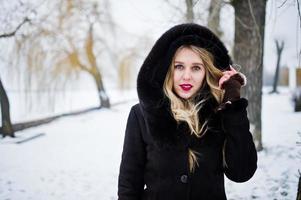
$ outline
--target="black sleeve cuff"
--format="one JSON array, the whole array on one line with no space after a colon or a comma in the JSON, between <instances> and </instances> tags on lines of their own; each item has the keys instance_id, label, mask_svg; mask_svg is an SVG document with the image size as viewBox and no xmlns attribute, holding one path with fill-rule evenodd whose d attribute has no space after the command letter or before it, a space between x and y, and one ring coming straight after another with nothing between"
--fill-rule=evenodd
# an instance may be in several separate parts
<instances>
[{"instance_id":1,"label":"black sleeve cuff","mask_svg":"<svg viewBox=\"0 0 301 200\"><path fill-rule=\"evenodd\" d=\"M225 105L223 109L220 111L228 112L235 111L239 111L247 108L248 104L248 100L244 98L240 98L240 99L234 101L230 101L230 103L226 102L224 103Z\"/></svg>"},{"instance_id":2,"label":"black sleeve cuff","mask_svg":"<svg viewBox=\"0 0 301 200\"><path fill-rule=\"evenodd\" d=\"M241 99L231 102L226 102L220 105L217 112L221 115L222 121L225 126L225 127L238 124L249 123L247 116L247 111L246 109L248 105L248 100L244 98L239 98Z\"/></svg>"}]
</instances>

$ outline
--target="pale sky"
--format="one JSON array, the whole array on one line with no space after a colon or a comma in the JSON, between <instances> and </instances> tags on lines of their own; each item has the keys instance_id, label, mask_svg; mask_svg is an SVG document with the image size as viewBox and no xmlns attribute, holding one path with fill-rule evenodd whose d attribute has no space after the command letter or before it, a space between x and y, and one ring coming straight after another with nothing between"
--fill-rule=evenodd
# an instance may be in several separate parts
<instances>
[{"instance_id":1,"label":"pale sky","mask_svg":"<svg viewBox=\"0 0 301 200\"><path fill-rule=\"evenodd\" d=\"M300 50L300 28L297 30L298 24L297 8L294 0L289 0L281 8L280 6L283 1L273 0L268 0L267 7L265 37L265 48L264 67L270 71L274 70L276 62L276 49L274 39L281 39L285 41L285 44L281 61L281 65L286 65L292 67L296 67L298 64L297 52L298 44ZM154 41L164 32L174 24L179 15L175 15L176 11L168 7L168 4L161 0L146 1L132 0L125 1L112 1L113 15L118 21L117 23L130 32L137 34L149 34L153 35ZM222 18L222 27L224 28L225 36L223 39L226 43L232 43L233 39L234 24L233 19L234 14L232 8L229 6L223 9ZM196 6L201 10L208 8L208 2L206 5L205 1L200 0Z\"/></svg>"},{"instance_id":2,"label":"pale sky","mask_svg":"<svg viewBox=\"0 0 301 200\"><path fill-rule=\"evenodd\" d=\"M286 65L290 67L297 67L298 63L297 49L301 47L300 43L301 37L300 22L298 22L298 16L297 5L294 5L296 1L288 0L286 4L280 8L282 1L276 1L280 3L275 3L275 0L273 1L269 0L268 3L266 19L265 50L265 67L268 69L274 69L276 64L276 49L274 40L277 39L285 41L283 52L283 56L281 60L281 65Z\"/></svg>"},{"instance_id":3,"label":"pale sky","mask_svg":"<svg viewBox=\"0 0 301 200\"><path fill-rule=\"evenodd\" d=\"M140 36L146 36L153 40L152 44L168 29L174 25L180 23L181 16L180 11L175 8L173 8L164 0L122 0L110 0L112 14L114 22L125 31L133 35L133 37ZM296 2L295 0L287 0L285 4L280 9L279 7L284 0L268 0L267 7L265 36L264 67L267 70L273 73L276 63L276 49L274 39L283 39L285 42L281 64L283 66L296 67L298 64L297 49L301 49L301 29L298 23L298 16ZM222 15L221 26L223 27L224 35L222 39L225 43L227 47L231 46L233 42L234 28L234 12L231 6L225 6L222 11ZM195 17L201 19L196 22L206 26L206 12L204 12L208 7L208 1L204 0L199 0L195 7L195 11L202 14ZM7 0L1 0L0 6L9 4L13 8L18 3ZM11 17L21 16L20 19L13 19L17 24L22 18L22 12L18 11ZM169 0L170 2L177 3L182 3L184 9L184 0ZM5 59L7 50L2 50L0 57ZM144 48L145 52L141 54L146 56L150 49ZM26 1L39 5L36 0L26 0ZM117 37L123 38L123 33L118 33ZM131 45L132 40L127 42ZM136 67L140 67L139 62ZM89 0L93 2L98 0ZM2 67L6 67L6 65L1 65ZM6 16L2 14L1 16Z\"/></svg>"}]
</instances>

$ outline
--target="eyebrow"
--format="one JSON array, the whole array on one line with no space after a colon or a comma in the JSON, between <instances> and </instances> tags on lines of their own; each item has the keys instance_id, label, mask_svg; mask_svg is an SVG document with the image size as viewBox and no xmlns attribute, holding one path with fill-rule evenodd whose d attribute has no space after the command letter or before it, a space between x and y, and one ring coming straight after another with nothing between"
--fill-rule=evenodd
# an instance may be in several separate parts
<instances>
[{"instance_id":1,"label":"eyebrow","mask_svg":"<svg viewBox=\"0 0 301 200\"><path fill-rule=\"evenodd\" d=\"M194 65L203 65L205 64L199 63L191 63ZM184 62L179 61L175 61L175 63L185 64L184 63Z\"/></svg>"}]
</instances>

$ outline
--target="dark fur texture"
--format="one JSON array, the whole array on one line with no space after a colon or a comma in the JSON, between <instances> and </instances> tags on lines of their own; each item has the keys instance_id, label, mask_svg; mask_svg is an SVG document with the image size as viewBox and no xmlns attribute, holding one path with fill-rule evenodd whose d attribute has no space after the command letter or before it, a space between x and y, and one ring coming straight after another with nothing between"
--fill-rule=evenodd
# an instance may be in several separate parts
<instances>
[{"instance_id":1,"label":"dark fur texture","mask_svg":"<svg viewBox=\"0 0 301 200\"><path fill-rule=\"evenodd\" d=\"M173 27L166 32L158 39L145 60L138 75L137 86L140 102L145 109L149 107L153 108L160 105L164 96L163 94L162 87L173 56L178 48L183 45L194 45L205 49L214 55L214 62L215 66L222 70L229 69L229 66L232 62L227 50L224 45L215 34L205 27L195 24L182 24Z\"/></svg>"},{"instance_id":2,"label":"dark fur texture","mask_svg":"<svg viewBox=\"0 0 301 200\"><path fill-rule=\"evenodd\" d=\"M159 38L145 60L138 75L137 88L140 104L143 109L150 133L154 134L154 138L162 141L165 143L174 143L177 126L176 122L171 114L169 101L166 98L163 91L163 83L174 54L179 47L183 45L194 45L205 49L211 53L214 57L214 64L221 70L229 69L229 65L231 64L231 59L228 54L228 52L223 43L219 40L217 36L207 28L196 24L181 24L170 29ZM202 93L199 94L199 99L207 98L210 99L201 112L202 114L201 119L208 118L217 105L208 88L203 88Z\"/></svg>"}]
</instances>

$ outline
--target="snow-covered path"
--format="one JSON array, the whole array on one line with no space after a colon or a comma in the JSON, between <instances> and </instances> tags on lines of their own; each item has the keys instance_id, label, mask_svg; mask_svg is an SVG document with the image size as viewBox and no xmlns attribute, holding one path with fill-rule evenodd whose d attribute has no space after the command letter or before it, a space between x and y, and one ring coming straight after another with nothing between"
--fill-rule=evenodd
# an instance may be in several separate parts
<instances>
[{"instance_id":1,"label":"snow-covered path","mask_svg":"<svg viewBox=\"0 0 301 200\"><path fill-rule=\"evenodd\" d=\"M21 144L11 144L11 140L2 141L0 145L1 164L0 167L0 199L10 199L14 200L33 199L37 200L58 199L62 200L79 199L116 199L117 181L118 171L123 140L123 134L130 105L123 105L110 110L104 110L94 111L80 116L68 117L56 121L50 124L27 130L22 132L22 134L40 133L46 133L46 135Z\"/></svg>"},{"instance_id":2,"label":"snow-covered path","mask_svg":"<svg viewBox=\"0 0 301 200\"><path fill-rule=\"evenodd\" d=\"M15 140L5 139L0 139L0 199L7 200L78 200L82 199L97 200L109 200L117 199L117 181L122 148L124 131L129 110L135 101L126 104L117 106L110 110L100 110L77 116L60 119L50 124L26 130L20 133L20 137L34 133L45 133L45 136L20 144L11 143ZM233 199L295 199L297 187L297 170L301 168L301 146L297 146L296 142L301 140L297 133L301 131L301 113L293 113L289 100L288 92L277 95L264 95L263 102L263 142L265 150L259 153L258 170L251 181L241 184L226 181L227 197Z\"/></svg>"}]
</instances>

